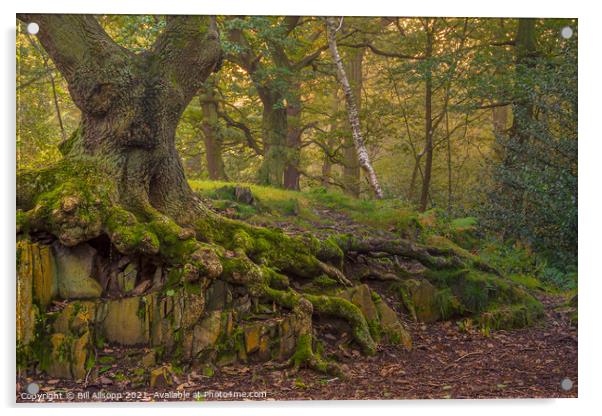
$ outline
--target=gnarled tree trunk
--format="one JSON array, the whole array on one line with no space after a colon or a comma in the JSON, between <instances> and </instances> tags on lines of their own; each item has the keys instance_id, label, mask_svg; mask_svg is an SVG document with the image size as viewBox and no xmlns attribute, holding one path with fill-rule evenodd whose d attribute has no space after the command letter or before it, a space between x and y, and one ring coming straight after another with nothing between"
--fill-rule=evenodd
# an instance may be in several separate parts
<instances>
[{"instance_id":1,"label":"gnarled tree trunk","mask_svg":"<svg viewBox=\"0 0 602 416\"><path fill-rule=\"evenodd\" d=\"M191 214L199 213L199 204L185 179L181 162L175 147L175 132L180 116L207 76L218 68L222 56L217 32L209 17L170 17L165 30L159 37L151 49L141 54L136 54L116 44L106 33L94 17L86 15L20 15L21 20L39 23L40 29L38 38L66 80L73 100L82 113L80 129L60 146L66 160L96 160L116 183L118 203L140 212L149 206L183 223L192 221Z\"/></svg>"}]
</instances>

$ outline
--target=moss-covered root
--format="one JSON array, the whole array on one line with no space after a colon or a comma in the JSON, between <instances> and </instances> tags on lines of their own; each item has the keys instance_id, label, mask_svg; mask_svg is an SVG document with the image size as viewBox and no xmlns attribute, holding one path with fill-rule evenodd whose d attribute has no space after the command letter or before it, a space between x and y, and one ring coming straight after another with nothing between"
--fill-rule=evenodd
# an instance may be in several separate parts
<instances>
[{"instance_id":1,"label":"moss-covered root","mask_svg":"<svg viewBox=\"0 0 602 416\"><path fill-rule=\"evenodd\" d=\"M340 318L348 322L351 326L354 339L360 346L364 354L368 355L372 355L376 353L376 344L371 335L368 324L362 312L357 306L343 298L333 296L304 294L304 296L311 302L314 308L314 312L318 314L332 316Z\"/></svg>"},{"instance_id":2,"label":"moss-covered root","mask_svg":"<svg viewBox=\"0 0 602 416\"><path fill-rule=\"evenodd\" d=\"M299 297L293 309L296 319L297 345L296 350L288 364L296 371L303 367L309 368L319 372L334 375L339 377L343 377L344 373L336 363L326 361L317 353L313 351L312 340L313 340L312 331L312 315L314 309L312 303L303 297Z\"/></svg>"},{"instance_id":3,"label":"moss-covered root","mask_svg":"<svg viewBox=\"0 0 602 416\"><path fill-rule=\"evenodd\" d=\"M305 367L321 373L329 374L341 378L347 377L340 366L333 362L326 361L318 354L313 352L312 343L312 334L303 334L298 338L296 351L287 364L292 367L294 371L298 371L300 368Z\"/></svg>"},{"instance_id":4,"label":"moss-covered root","mask_svg":"<svg viewBox=\"0 0 602 416\"><path fill-rule=\"evenodd\" d=\"M412 258L417 260L427 267L433 269L473 267L482 271L498 275L501 275L499 271L469 253L464 253L458 250L448 248L417 244L407 240L398 239L394 240L382 239L358 239L348 235L340 235L333 238L344 253L353 252L369 255L373 255L376 253L385 253L392 256L397 255L403 257Z\"/></svg>"},{"instance_id":5,"label":"moss-covered root","mask_svg":"<svg viewBox=\"0 0 602 416\"><path fill-rule=\"evenodd\" d=\"M329 277L333 279L343 286L351 287L353 285L341 271L335 267L323 262L319 261L318 265L323 272Z\"/></svg>"},{"instance_id":6,"label":"moss-covered root","mask_svg":"<svg viewBox=\"0 0 602 416\"><path fill-rule=\"evenodd\" d=\"M309 301L312 306L313 313L340 318L348 322L352 329L352 333L355 341L359 344L364 354L371 355L375 354L376 350L376 344L371 336L368 324L361 310L354 304L340 297L323 295L300 294L291 289L286 291L274 289L266 285L263 289L264 295L280 305L293 310L298 307L299 303L303 300Z\"/></svg>"}]
</instances>

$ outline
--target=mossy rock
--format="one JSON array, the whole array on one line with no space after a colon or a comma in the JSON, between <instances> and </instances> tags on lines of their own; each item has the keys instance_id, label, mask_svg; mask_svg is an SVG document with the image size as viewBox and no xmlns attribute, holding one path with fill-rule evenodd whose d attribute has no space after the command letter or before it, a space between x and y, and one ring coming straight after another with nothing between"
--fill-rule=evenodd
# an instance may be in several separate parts
<instances>
[{"instance_id":1,"label":"mossy rock","mask_svg":"<svg viewBox=\"0 0 602 416\"><path fill-rule=\"evenodd\" d=\"M86 376L86 364L88 357L90 345L90 333L86 330L81 336L77 337L70 334L56 333L50 336L51 351L51 357L46 372L52 377L68 379L81 380Z\"/></svg>"},{"instance_id":2,"label":"mossy rock","mask_svg":"<svg viewBox=\"0 0 602 416\"><path fill-rule=\"evenodd\" d=\"M56 261L57 269L58 293L61 298L66 300L75 299L92 299L99 298L102 293L102 288L93 275L94 261L96 254L96 250L87 244L80 244L74 247L66 247L59 243L53 244L53 254Z\"/></svg>"},{"instance_id":3,"label":"mossy rock","mask_svg":"<svg viewBox=\"0 0 602 416\"><path fill-rule=\"evenodd\" d=\"M33 252L31 243L27 241L20 241L17 245L17 298L16 303L17 307L16 314L16 319L17 341L20 345L25 346L29 345L34 340L35 334L35 326L37 313L37 309L33 302Z\"/></svg>"},{"instance_id":4,"label":"mossy rock","mask_svg":"<svg viewBox=\"0 0 602 416\"><path fill-rule=\"evenodd\" d=\"M247 354L250 354L259 350L260 343L260 339L262 335L262 328L261 324L254 324L252 325L248 325L244 328L244 332L245 348Z\"/></svg>"},{"instance_id":5,"label":"mossy rock","mask_svg":"<svg viewBox=\"0 0 602 416\"><path fill-rule=\"evenodd\" d=\"M149 383L151 388L162 388L172 386L174 382L173 369L169 366L165 365L151 370Z\"/></svg>"},{"instance_id":6,"label":"mossy rock","mask_svg":"<svg viewBox=\"0 0 602 416\"><path fill-rule=\"evenodd\" d=\"M505 305L492 308L480 314L478 321L481 327L485 329L515 329L527 327L533 325L543 314L543 308L539 302L527 302L523 304Z\"/></svg>"},{"instance_id":7,"label":"mossy rock","mask_svg":"<svg viewBox=\"0 0 602 416\"><path fill-rule=\"evenodd\" d=\"M339 292L338 296L349 301L360 309L366 320L370 329L370 334L375 340L395 344L401 344L409 350L412 346L412 341L411 336L408 331L399 320L396 313L374 292L365 283L364 284Z\"/></svg>"},{"instance_id":8,"label":"mossy rock","mask_svg":"<svg viewBox=\"0 0 602 416\"><path fill-rule=\"evenodd\" d=\"M67 334L78 334L88 330L90 323L94 322L96 310L96 303L89 301L76 301L67 304L58 314L55 318L53 324L53 328L55 332Z\"/></svg>"},{"instance_id":9,"label":"mossy rock","mask_svg":"<svg viewBox=\"0 0 602 416\"><path fill-rule=\"evenodd\" d=\"M406 327L400 322L396 313L384 302L380 301L375 304L378 314L381 327L388 342L392 344L400 344L409 350L412 348L412 339L410 334Z\"/></svg>"},{"instance_id":10,"label":"mossy rock","mask_svg":"<svg viewBox=\"0 0 602 416\"><path fill-rule=\"evenodd\" d=\"M122 293L126 294L134 290L136 284L138 272L137 266L133 263L129 263L122 272L119 272L117 276L117 281L119 288Z\"/></svg>"},{"instance_id":11,"label":"mossy rock","mask_svg":"<svg viewBox=\"0 0 602 416\"><path fill-rule=\"evenodd\" d=\"M471 316L491 329L509 329L531 325L541 314L543 307L540 302L531 295L524 286L504 277L474 269L462 268L463 269L439 270L430 270L425 274L432 285L438 288L433 295L431 305L437 308L440 319L447 319L454 316Z\"/></svg>"},{"instance_id":12,"label":"mossy rock","mask_svg":"<svg viewBox=\"0 0 602 416\"><path fill-rule=\"evenodd\" d=\"M423 322L434 322L441 319L441 314L436 301L437 295L437 288L427 280L407 279L402 282L398 288L403 304L416 320Z\"/></svg>"},{"instance_id":13,"label":"mossy rock","mask_svg":"<svg viewBox=\"0 0 602 416\"><path fill-rule=\"evenodd\" d=\"M107 341L125 345L148 344L150 339L148 321L147 316L143 315L140 311L145 308L145 304L141 297L130 297L126 298L110 300L102 305L104 318L101 324L101 330L103 335Z\"/></svg>"},{"instance_id":14,"label":"mossy rock","mask_svg":"<svg viewBox=\"0 0 602 416\"><path fill-rule=\"evenodd\" d=\"M193 357L196 357L201 352L210 348L214 348L222 331L222 312L218 310L214 310L207 313L206 317L202 319L200 323L194 326Z\"/></svg>"},{"instance_id":15,"label":"mossy rock","mask_svg":"<svg viewBox=\"0 0 602 416\"><path fill-rule=\"evenodd\" d=\"M365 284L363 284L340 292L339 291L338 296L349 301L358 307L368 322L378 320L377 310L374 304L370 288Z\"/></svg>"}]
</instances>

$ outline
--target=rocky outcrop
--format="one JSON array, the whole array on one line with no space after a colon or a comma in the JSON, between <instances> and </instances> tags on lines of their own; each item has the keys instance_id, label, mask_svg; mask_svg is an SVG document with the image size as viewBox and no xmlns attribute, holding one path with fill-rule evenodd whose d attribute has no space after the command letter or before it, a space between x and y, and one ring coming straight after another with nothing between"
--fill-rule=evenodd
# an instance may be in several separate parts
<instances>
[{"instance_id":1,"label":"rocky outcrop","mask_svg":"<svg viewBox=\"0 0 602 416\"><path fill-rule=\"evenodd\" d=\"M274 359L284 361L293 356L298 348L301 324L297 315L291 311L263 303L238 287L224 281L202 278L191 282L183 279L184 271L177 268L143 264L138 260L123 256L110 262L97 250L87 243L68 248L56 243L50 246L23 241L19 243L18 298L17 330L21 347L30 346L25 365L36 365L53 377L82 379L95 368L93 345L108 343L138 351L141 364L155 385L169 385L171 378L169 368L163 363L180 362L194 363L206 366L231 364L235 362L260 362ZM369 324L370 330L383 342L400 343L410 349L412 339L394 312L365 284L342 291L337 294L339 301L355 305ZM67 300L47 309L53 300ZM114 277L106 279L98 273L107 273ZM36 327L36 321L43 322L42 329Z\"/></svg>"},{"instance_id":2,"label":"rocky outcrop","mask_svg":"<svg viewBox=\"0 0 602 416\"><path fill-rule=\"evenodd\" d=\"M362 284L339 293L339 296L355 304L362 312L371 328L372 335L377 338L384 337L383 341L395 344L401 344L407 349L411 349L412 345L412 339L407 329L398 318L396 313L374 292L366 284Z\"/></svg>"},{"instance_id":3,"label":"rocky outcrop","mask_svg":"<svg viewBox=\"0 0 602 416\"><path fill-rule=\"evenodd\" d=\"M63 299L92 299L100 297L102 293L102 288L98 282L93 276L93 267L96 254L96 250L87 244L80 244L74 247L68 248L59 243L55 243L52 247L53 254L56 262L57 270L58 292L59 296Z\"/></svg>"}]
</instances>

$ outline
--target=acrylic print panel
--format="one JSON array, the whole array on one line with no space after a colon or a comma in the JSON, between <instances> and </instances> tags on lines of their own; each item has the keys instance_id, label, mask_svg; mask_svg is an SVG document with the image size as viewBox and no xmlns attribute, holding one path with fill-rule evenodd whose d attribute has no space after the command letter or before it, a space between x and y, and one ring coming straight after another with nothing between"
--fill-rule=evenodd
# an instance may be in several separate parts
<instances>
[{"instance_id":1,"label":"acrylic print panel","mask_svg":"<svg viewBox=\"0 0 602 416\"><path fill-rule=\"evenodd\" d=\"M17 392L17 402L79 402L152 401L577 397L577 19L528 18L197 16L17 14Z\"/></svg>"}]
</instances>

